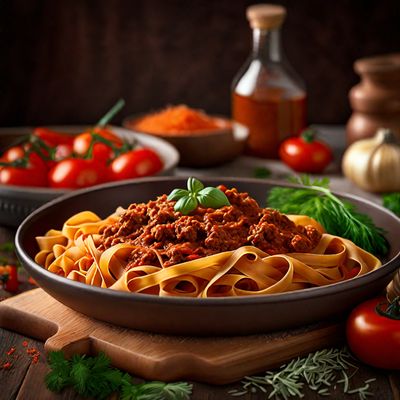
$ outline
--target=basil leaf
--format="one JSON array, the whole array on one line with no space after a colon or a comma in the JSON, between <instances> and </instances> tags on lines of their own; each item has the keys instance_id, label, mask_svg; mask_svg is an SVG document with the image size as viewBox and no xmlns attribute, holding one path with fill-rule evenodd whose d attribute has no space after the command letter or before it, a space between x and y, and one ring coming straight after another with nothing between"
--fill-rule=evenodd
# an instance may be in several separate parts
<instances>
[{"instance_id":1,"label":"basil leaf","mask_svg":"<svg viewBox=\"0 0 400 400\"><path fill-rule=\"evenodd\" d=\"M204 187L203 183L201 182L197 179L193 177L189 177L187 183L187 187L190 192L195 193L196 193L203 189Z\"/></svg>"},{"instance_id":2,"label":"basil leaf","mask_svg":"<svg viewBox=\"0 0 400 400\"><path fill-rule=\"evenodd\" d=\"M192 211L197 207L198 203L197 199L193 196L189 195L190 196L185 196L180 198L176 203L173 210L181 212L184 215L186 215Z\"/></svg>"},{"instance_id":3,"label":"basil leaf","mask_svg":"<svg viewBox=\"0 0 400 400\"><path fill-rule=\"evenodd\" d=\"M224 192L219 189L212 187L206 187L197 194L197 198L200 204L204 207L214 208L218 208L222 207L226 205L230 205L229 201Z\"/></svg>"},{"instance_id":4,"label":"basil leaf","mask_svg":"<svg viewBox=\"0 0 400 400\"><path fill-rule=\"evenodd\" d=\"M174 189L169 195L167 199L167 200L172 201L176 201L183 197L188 196L189 194L189 192L187 190L183 189Z\"/></svg>"}]
</instances>

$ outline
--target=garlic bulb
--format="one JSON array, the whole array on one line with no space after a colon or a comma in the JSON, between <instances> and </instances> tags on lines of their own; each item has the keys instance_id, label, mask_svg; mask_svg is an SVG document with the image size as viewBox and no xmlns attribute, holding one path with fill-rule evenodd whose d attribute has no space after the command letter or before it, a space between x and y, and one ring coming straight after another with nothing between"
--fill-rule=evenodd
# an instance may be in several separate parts
<instances>
[{"instance_id":1,"label":"garlic bulb","mask_svg":"<svg viewBox=\"0 0 400 400\"><path fill-rule=\"evenodd\" d=\"M389 192L400 191L400 147L394 135L390 130L382 128L378 130L374 137L357 141L350 145L343 156L342 167L344 175L362 189L373 192Z\"/></svg>"}]
</instances>

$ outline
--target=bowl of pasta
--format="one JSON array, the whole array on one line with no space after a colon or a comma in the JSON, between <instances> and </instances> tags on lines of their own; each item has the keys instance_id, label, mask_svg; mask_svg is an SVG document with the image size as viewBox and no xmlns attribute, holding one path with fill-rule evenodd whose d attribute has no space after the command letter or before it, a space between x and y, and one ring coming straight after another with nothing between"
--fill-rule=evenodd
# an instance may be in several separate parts
<instances>
[{"instance_id":1,"label":"bowl of pasta","mask_svg":"<svg viewBox=\"0 0 400 400\"><path fill-rule=\"evenodd\" d=\"M208 178L203 181L173 177L157 177L105 184L75 192L56 199L32 213L19 227L16 237L17 254L28 272L46 292L67 306L91 317L117 325L156 333L202 335L239 335L274 331L308 324L338 316L366 298L383 290L400 264L400 243L396 239L400 230L400 220L383 208L365 200L349 195L339 195L385 230L386 255L378 257L345 238L326 232L323 226L310 217L284 214L265 205L267 195L273 187L296 188L293 184L258 179Z\"/></svg>"}]
</instances>

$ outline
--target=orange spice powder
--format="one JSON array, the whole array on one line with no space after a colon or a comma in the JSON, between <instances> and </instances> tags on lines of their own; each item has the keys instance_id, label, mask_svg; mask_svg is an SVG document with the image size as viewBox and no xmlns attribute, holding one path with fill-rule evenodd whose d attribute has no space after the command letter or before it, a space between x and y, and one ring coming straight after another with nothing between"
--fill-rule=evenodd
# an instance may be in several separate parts
<instances>
[{"instance_id":1,"label":"orange spice powder","mask_svg":"<svg viewBox=\"0 0 400 400\"><path fill-rule=\"evenodd\" d=\"M140 131L163 134L168 133L180 133L184 134L189 132L198 131L208 131L222 128L218 124L215 119L207 115L202 111L189 108L185 105L180 105L176 106L172 106L156 113L150 114L142 118L133 125L133 128Z\"/></svg>"}]
</instances>

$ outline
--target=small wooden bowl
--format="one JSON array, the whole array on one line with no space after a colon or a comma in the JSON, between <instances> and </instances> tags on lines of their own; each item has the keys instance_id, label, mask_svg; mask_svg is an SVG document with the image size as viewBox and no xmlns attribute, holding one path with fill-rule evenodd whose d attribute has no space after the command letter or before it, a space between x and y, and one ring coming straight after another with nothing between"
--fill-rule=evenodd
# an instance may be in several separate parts
<instances>
[{"instance_id":1,"label":"small wooden bowl","mask_svg":"<svg viewBox=\"0 0 400 400\"><path fill-rule=\"evenodd\" d=\"M178 151L180 155L180 160L179 165L185 167L197 167L201 168L214 166L225 163L234 159L243 152L248 133L248 129L244 126L226 118L218 117L213 117L220 127L218 130L202 130L189 132L169 133L159 133L139 131L134 127L144 115L127 117L123 122L123 126L137 133L144 133L161 138L173 145Z\"/></svg>"}]
</instances>

